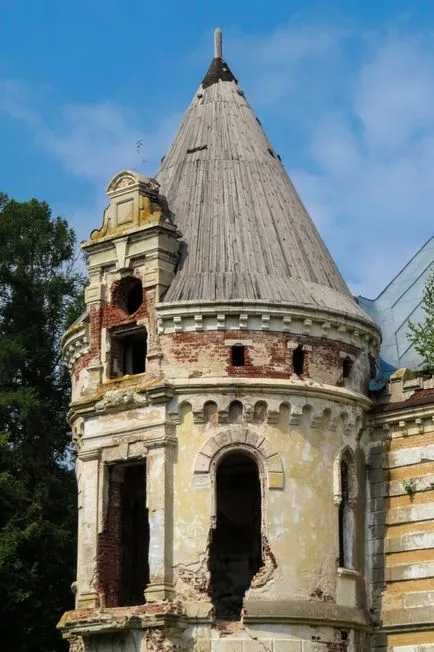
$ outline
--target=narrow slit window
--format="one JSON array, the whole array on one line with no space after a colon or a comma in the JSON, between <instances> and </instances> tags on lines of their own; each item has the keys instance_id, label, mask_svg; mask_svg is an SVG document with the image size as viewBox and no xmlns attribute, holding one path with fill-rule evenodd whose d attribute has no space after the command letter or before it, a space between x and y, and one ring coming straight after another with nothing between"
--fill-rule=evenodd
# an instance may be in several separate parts
<instances>
[{"instance_id":1,"label":"narrow slit window","mask_svg":"<svg viewBox=\"0 0 434 652\"><path fill-rule=\"evenodd\" d=\"M303 375L304 371L305 354L303 349L303 345L299 344L293 351L292 361L293 365L293 372L299 376Z\"/></svg>"},{"instance_id":2,"label":"narrow slit window","mask_svg":"<svg viewBox=\"0 0 434 652\"><path fill-rule=\"evenodd\" d=\"M344 379L349 378L352 369L353 363L350 357L346 356L343 360L342 363L343 377Z\"/></svg>"},{"instance_id":3,"label":"narrow slit window","mask_svg":"<svg viewBox=\"0 0 434 652\"><path fill-rule=\"evenodd\" d=\"M249 588L254 577L263 564L262 557L261 514L261 492L258 467L255 461L245 453L233 452L224 457L217 468L216 479L216 527L212 532L210 554L211 592L216 618L235 621L240 619L244 595Z\"/></svg>"},{"instance_id":4,"label":"narrow slit window","mask_svg":"<svg viewBox=\"0 0 434 652\"><path fill-rule=\"evenodd\" d=\"M347 460L343 459L340 466L342 498L339 507L339 566L345 568L352 568L353 525L352 518L352 511L350 503L349 488L350 479L349 474L349 466Z\"/></svg>"},{"instance_id":5,"label":"narrow slit window","mask_svg":"<svg viewBox=\"0 0 434 652\"><path fill-rule=\"evenodd\" d=\"M245 345L233 345L231 351L231 362L232 366L240 367L245 366Z\"/></svg>"}]
</instances>

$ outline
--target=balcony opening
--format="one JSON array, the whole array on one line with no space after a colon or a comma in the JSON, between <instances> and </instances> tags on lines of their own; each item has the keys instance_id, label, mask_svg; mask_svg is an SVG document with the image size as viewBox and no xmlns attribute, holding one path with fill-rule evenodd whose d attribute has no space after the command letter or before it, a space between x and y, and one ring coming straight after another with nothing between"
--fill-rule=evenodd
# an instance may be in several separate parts
<instances>
[{"instance_id":1,"label":"balcony opening","mask_svg":"<svg viewBox=\"0 0 434 652\"><path fill-rule=\"evenodd\" d=\"M146 507L146 473L144 464L126 466L124 470L124 481L122 485L121 498L122 526L121 537L120 590L120 606L127 606L145 603L144 591L149 581L149 566L148 562L149 542L149 534L148 511Z\"/></svg>"},{"instance_id":2,"label":"balcony opening","mask_svg":"<svg viewBox=\"0 0 434 652\"><path fill-rule=\"evenodd\" d=\"M239 367L245 366L245 346L243 345L237 344L231 347L231 365Z\"/></svg>"},{"instance_id":3,"label":"balcony opening","mask_svg":"<svg viewBox=\"0 0 434 652\"><path fill-rule=\"evenodd\" d=\"M303 375L304 371L305 354L303 349L303 345L299 344L293 351L292 361L293 365L293 371L296 375L301 376Z\"/></svg>"},{"instance_id":4,"label":"balcony opening","mask_svg":"<svg viewBox=\"0 0 434 652\"><path fill-rule=\"evenodd\" d=\"M108 480L108 496L106 516L103 530L98 539L98 579L104 598L105 607L129 606L145 603L144 591L149 581L149 565L148 561L149 545L149 532L148 511L146 507L146 467L144 463L129 465L116 464L107 468Z\"/></svg>"},{"instance_id":5,"label":"balcony opening","mask_svg":"<svg viewBox=\"0 0 434 652\"><path fill-rule=\"evenodd\" d=\"M210 556L211 590L215 616L217 619L240 620L244 595L249 588L253 578L262 565L261 514L261 490L258 467L254 460L245 453L233 452L224 457L218 466L216 476L216 526L212 533Z\"/></svg>"}]
</instances>

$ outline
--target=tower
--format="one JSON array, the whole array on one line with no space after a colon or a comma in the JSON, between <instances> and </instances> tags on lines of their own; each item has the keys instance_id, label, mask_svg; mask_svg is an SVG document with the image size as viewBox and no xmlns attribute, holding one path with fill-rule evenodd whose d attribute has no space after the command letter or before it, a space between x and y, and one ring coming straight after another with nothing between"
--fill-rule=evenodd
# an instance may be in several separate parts
<instances>
[{"instance_id":1,"label":"tower","mask_svg":"<svg viewBox=\"0 0 434 652\"><path fill-rule=\"evenodd\" d=\"M222 57L221 33L217 30L214 57L154 181L127 170L116 175L107 188L110 201L101 226L83 246L87 254L90 283L86 291L86 313L64 334L64 354L71 368L73 387L70 420L78 452L79 524L76 611L65 614L60 624L73 649L105 652L185 649L203 652L294 652L370 650L368 604L365 582L365 472L364 461L365 415L371 405L366 390L379 343L379 330L356 304L231 70Z\"/></svg>"}]
</instances>

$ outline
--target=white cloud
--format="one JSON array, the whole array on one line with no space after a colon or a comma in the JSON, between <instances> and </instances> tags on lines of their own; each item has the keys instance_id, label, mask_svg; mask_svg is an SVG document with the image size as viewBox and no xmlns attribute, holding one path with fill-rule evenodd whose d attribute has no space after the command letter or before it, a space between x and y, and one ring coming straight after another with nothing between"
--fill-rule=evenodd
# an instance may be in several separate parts
<instances>
[{"instance_id":1,"label":"white cloud","mask_svg":"<svg viewBox=\"0 0 434 652\"><path fill-rule=\"evenodd\" d=\"M288 138L277 147L285 160L291 160L290 175L353 291L375 297L433 233L434 182L434 33L410 34L400 31L365 34L325 27L320 29L305 27L298 30L283 30L255 39L245 37L245 67L254 71L256 78L250 77L251 95L261 102L266 121L278 120L287 125ZM270 74L275 91L271 105L263 99L262 89L268 88L266 77ZM293 142L303 149L298 163L294 158ZM243 52L242 36L236 46Z\"/></svg>"},{"instance_id":2,"label":"white cloud","mask_svg":"<svg viewBox=\"0 0 434 652\"><path fill-rule=\"evenodd\" d=\"M175 125L179 118L178 114L165 117L155 133L143 133L138 116L133 109L106 101L93 104L66 104L54 108L54 118L50 122L42 112L32 108L32 90L25 82L18 80L5 80L0 83L0 110L17 120L24 122L31 131L38 146L47 153L59 160L66 171L79 178L104 184L120 169L131 168L150 174L154 174L162 152L164 153L174 133ZM141 141L138 152L137 141Z\"/></svg>"},{"instance_id":3,"label":"white cloud","mask_svg":"<svg viewBox=\"0 0 434 652\"><path fill-rule=\"evenodd\" d=\"M298 190L353 291L374 297L433 233L431 210L434 202L434 35L430 33L408 33L400 25L394 30L365 33L334 26L295 25L259 35L228 32L225 36L225 53L254 107L258 109L265 125L269 124L280 136L276 145L284 161L290 161L289 171ZM57 159L68 173L92 183L99 193L87 205L95 209L75 207L74 219L81 237L87 237L88 229L98 224L104 203L103 190L110 177L122 167L131 167L147 174L153 174L161 156L167 149L180 118L179 112L162 119L158 131L143 134L138 112L133 109L104 101L92 105L70 104L53 108L51 119L35 109L31 89L21 82L7 81L0 84L0 110L27 124L40 148ZM209 34L200 49L201 62L209 59ZM141 151L136 153L136 141L143 140Z\"/></svg>"},{"instance_id":4,"label":"white cloud","mask_svg":"<svg viewBox=\"0 0 434 652\"><path fill-rule=\"evenodd\" d=\"M101 223L103 210L107 202L104 191L113 175L122 169L132 169L152 177L158 167L161 155L167 151L181 116L175 113L162 119L158 128L153 133L144 133L137 115L133 109L106 101L93 104L67 104L55 107L51 121L41 112L32 107L38 93L22 80L0 80L0 110L14 119L22 122L28 127L38 147L59 162L67 173L90 184L89 192L85 193L85 206L80 196L74 205L59 204L53 205L53 213L67 215L76 232L79 240L88 239L90 231Z\"/></svg>"}]
</instances>

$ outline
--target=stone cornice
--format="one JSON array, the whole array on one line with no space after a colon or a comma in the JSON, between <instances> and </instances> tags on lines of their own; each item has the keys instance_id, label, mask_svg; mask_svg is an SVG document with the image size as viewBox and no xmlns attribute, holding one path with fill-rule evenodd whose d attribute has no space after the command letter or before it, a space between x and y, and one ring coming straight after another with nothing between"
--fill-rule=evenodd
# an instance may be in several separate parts
<instances>
[{"instance_id":1,"label":"stone cornice","mask_svg":"<svg viewBox=\"0 0 434 652\"><path fill-rule=\"evenodd\" d=\"M402 407L396 410L390 410L386 412L372 412L370 418L371 421L374 426L393 425L403 421L408 422L414 422L421 419L434 419L434 399L428 405L420 406L416 406L409 403L408 406Z\"/></svg>"},{"instance_id":2,"label":"stone cornice","mask_svg":"<svg viewBox=\"0 0 434 652\"><path fill-rule=\"evenodd\" d=\"M247 625L270 623L274 624L281 623L338 626L363 630L370 630L371 626L368 615L362 609L334 604L314 601L296 600L262 600L246 599L245 604L243 622Z\"/></svg>"},{"instance_id":3,"label":"stone cornice","mask_svg":"<svg viewBox=\"0 0 434 652\"><path fill-rule=\"evenodd\" d=\"M368 319L364 320L344 313L332 312L326 308L299 306L280 303L269 303L252 300L220 302L192 302L160 303L156 305L158 320L159 334L216 330L227 330L242 331L252 330L280 332L333 339L366 349L373 355L377 355L381 336L378 327Z\"/></svg>"},{"instance_id":4,"label":"stone cornice","mask_svg":"<svg viewBox=\"0 0 434 652\"><path fill-rule=\"evenodd\" d=\"M99 610L94 612L87 610L83 612L78 611L65 613L58 625L64 636L78 635L84 637L118 632L124 630L173 627L183 629L199 622L210 624L212 617L192 617L179 613L179 605L168 602L158 611L153 604L142 607L130 607ZM351 628L369 632L372 628L367 615L361 608L347 607L334 604L302 600L272 600L268 601L247 599L243 621L246 626L261 624L298 624ZM150 607L154 607L152 612Z\"/></svg>"},{"instance_id":5,"label":"stone cornice","mask_svg":"<svg viewBox=\"0 0 434 652\"><path fill-rule=\"evenodd\" d=\"M80 322L72 326L67 330L62 339L63 356L70 370L75 361L83 355L90 351L89 332L88 324L84 322Z\"/></svg>"},{"instance_id":6,"label":"stone cornice","mask_svg":"<svg viewBox=\"0 0 434 652\"><path fill-rule=\"evenodd\" d=\"M309 380L290 379L248 378L221 377L215 378L173 379L170 384L174 388L175 394L182 394L203 393L207 394L218 393L222 391L236 393L244 391L251 393L260 393L282 394L320 398L349 404L353 404L368 410L373 406L372 401L364 395L345 388L322 384Z\"/></svg>"},{"instance_id":7,"label":"stone cornice","mask_svg":"<svg viewBox=\"0 0 434 652\"><path fill-rule=\"evenodd\" d=\"M69 422L73 423L78 416L92 416L98 413L115 413L123 411L126 407L133 408L145 407L152 404L166 404L176 395L206 394L215 393L219 394L223 391L236 394L241 392L263 394L274 394L310 398L316 398L357 407L367 411L372 407L372 402L364 395L342 387L321 384L308 380L278 379L232 378L224 377L222 378L187 379L173 379L169 382L156 384L149 388L142 386L130 386L113 391L101 392L71 404L68 416Z\"/></svg>"}]
</instances>

